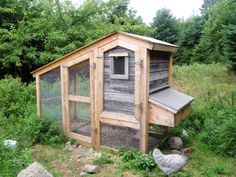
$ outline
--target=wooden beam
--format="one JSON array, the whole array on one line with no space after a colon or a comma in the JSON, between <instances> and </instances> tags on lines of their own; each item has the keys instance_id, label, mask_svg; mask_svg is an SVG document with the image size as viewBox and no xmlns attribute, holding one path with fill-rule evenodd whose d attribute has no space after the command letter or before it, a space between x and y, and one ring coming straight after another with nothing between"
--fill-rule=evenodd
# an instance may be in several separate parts
<instances>
[{"instance_id":1,"label":"wooden beam","mask_svg":"<svg viewBox=\"0 0 236 177\"><path fill-rule=\"evenodd\" d=\"M78 87L78 75L76 72L73 78L73 84L74 88L73 89L74 95L77 95L78 93L77 94L78 90L77 91ZM74 113L74 117L76 117L77 119L78 107L78 103L76 102L73 103Z\"/></svg>"},{"instance_id":2,"label":"wooden beam","mask_svg":"<svg viewBox=\"0 0 236 177\"><path fill-rule=\"evenodd\" d=\"M79 56L76 58L70 61L65 64L67 67L70 67L84 61L89 59L90 57L90 53L92 52L88 52L84 54Z\"/></svg>"},{"instance_id":3,"label":"wooden beam","mask_svg":"<svg viewBox=\"0 0 236 177\"><path fill-rule=\"evenodd\" d=\"M41 100L40 85L40 76L36 76L36 92L37 106L37 115L40 116L41 116L42 107Z\"/></svg>"},{"instance_id":4,"label":"wooden beam","mask_svg":"<svg viewBox=\"0 0 236 177\"><path fill-rule=\"evenodd\" d=\"M69 80L68 72L68 68L64 66L61 66L61 89L62 101L62 105L63 125L64 132L68 135L70 131L70 125L69 108L69 101L68 97L69 91L69 85L68 78Z\"/></svg>"},{"instance_id":5,"label":"wooden beam","mask_svg":"<svg viewBox=\"0 0 236 177\"><path fill-rule=\"evenodd\" d=\"M68 97L69 101L81 102L86 103L91 103L91 101L90 97L81 96L73 95L69 95Z\"/></svg>"},{"instance_id":6,"label":"wooden beam","mask_svg":"<svg viewBox=\"0 0 236 177\"><path fill-rule=\"evenodd\" d=\"M171 88L173 84L172 81L172 71L173 73L172 69L173 59L172 57L174 56L171 54L170 53L168 64L168 86L169 84Z\"/></svg>"},{"instance_id":7,"label":"wooden beam","mask_svg":"<svg viewBox=\"0 0 236 177\"><path fill-rule=\"evenodd\" d=\"M108 112L104 111L100 116L100 120L101 122L113 125L124 127L129 127L135 129L140 129L140 125L138 121L136 120L134 116L127 115L115 113Z\"/></svg>"},{"instance_id":8,"label":"wooden beam","mask_svg":"<svg viewBox=\"0 0 236 177\"><path fill-rule=\"evenodd\" d=\"M175 52L179 49L177 47L173 47L165 45L159 44L154 44L152 51L153 50L163 51L170 52Z\"/></svg>"},{"instance_id":9,"label":"wooden beam","mask_svg":"<svg viewBox=\"0 0 236 177\"><path fill-rule=\"evenodd\" d=\"M141 56L143 59L142 78L142 83L141 98L143 105L140 123L140 130L141 134L140 143L140 149L143 153L147 153L148 149L148 138L149 134L148 131L149 127L148 116L149 107L148 107L149 89L149 83L150 59L150 50L149 50L146 48L142 48L141 51Z\"/></svg>"}]
</instances>

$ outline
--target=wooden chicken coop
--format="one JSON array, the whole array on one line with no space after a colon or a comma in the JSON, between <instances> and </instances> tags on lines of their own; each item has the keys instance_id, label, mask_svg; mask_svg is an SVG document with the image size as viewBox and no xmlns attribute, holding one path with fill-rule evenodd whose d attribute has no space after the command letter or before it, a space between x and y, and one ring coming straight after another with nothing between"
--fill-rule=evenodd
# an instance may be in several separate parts
<instances>
[{"instance_id":1,"label":"wooden chicken coop","mask_svg":"<svg viewBox=\"0 0 236 177\"><path fill-rule=\"evenodd\" d=\"M193 98L189 96L172 89L172 53L177 51L177 46L172 44L148 37L122 32L113 32L58 59L32 72L33 76L36 78L37 98L37 110L39 115L46 115L50 120L59 123L66 134L70 137L76 139L82 144L98 147L118 148L121 146L139 149L143 152L147 152L149 147L149 126L154 125L159 125L167 127L173 127L187 115L189 111L189 106Z\"/></svg>"}]
</instances>

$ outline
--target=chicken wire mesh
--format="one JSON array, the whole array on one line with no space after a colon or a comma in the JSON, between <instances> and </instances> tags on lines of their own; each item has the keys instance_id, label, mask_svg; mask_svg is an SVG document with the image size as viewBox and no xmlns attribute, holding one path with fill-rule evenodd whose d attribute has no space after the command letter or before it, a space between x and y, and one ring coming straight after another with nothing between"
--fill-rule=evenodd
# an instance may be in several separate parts
<instances>
[{"instance_id":1,"label":"chicken wire mesh","mask_svg":"<svg viewBox=\"0 0 236 177\"><path fill-rule=\"evenodd\" d=\"M103 146L105 146L113 148L117 148L124 147L128 149L140 149L140 131L127 127L121 127L113 125L102 123L101 126L101 141Z\"/></svg>"},{"instance_id":2,"label":"chicken wire mesh","mask_svg":"<svg viewBox=\"0 0 236 177\"><path fill-rule=\"evenodd\" d=\"M69 84L70 82L69 89L69 94L72 95L86 96L89 97L90 95L90 69L89 60L87 60L85 61L80 63L73 66L69 68Z\"/></svg>"},{"instance_id":3,"label":"chicken wire mesh","mask_svg":"<svg viewBox=\"0 0 236 177\"><path fill-rule=\"evenodd\" d=\"M69 105L70 107L70 131L74 133L81 134L79 135L88 136L88 138L91 134L91 116L90 105L89 103L85 103L79 102L70 101Z\"/></svg>"},{"instance_id":4,"label":"chicken wire mesh","mask_svg":"<svg viewBox=\"0 0 236 177\"><path fill-rule=\"evenodd\" d=\"M42 115L47 117L50 121L54 122L60 125L62 125L62 113L61 94L61 82L60 73L60 69L59 67L57 68L52 70L40 76L40 91L41 101Z\"/></svg>"}]
</instances>

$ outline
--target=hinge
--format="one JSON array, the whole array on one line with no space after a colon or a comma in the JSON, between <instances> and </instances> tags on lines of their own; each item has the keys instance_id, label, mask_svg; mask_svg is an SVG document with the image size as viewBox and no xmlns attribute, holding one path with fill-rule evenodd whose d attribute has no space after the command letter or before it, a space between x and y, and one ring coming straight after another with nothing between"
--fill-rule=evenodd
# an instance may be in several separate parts
<instances>
[{"instance_id":1,"label":"hinge","mask_svg":"<svg viewBox=\"0 0 236 177\"><path fill-rule=\"evenodd\" d=\"M143 66L143 60L142 58L139 62L135 62L135 64L140 65L142 68Z\"/></svg>"},{"instance_id":2,"label":"hinge","mask_svg":"<svg viewBox=\"0 0 236 177\"><path fill-rule=\"evenodd\" d=\"M91 68L96 69L96 63L92 63L90 66Z\"/></svg>"}]
</instances>

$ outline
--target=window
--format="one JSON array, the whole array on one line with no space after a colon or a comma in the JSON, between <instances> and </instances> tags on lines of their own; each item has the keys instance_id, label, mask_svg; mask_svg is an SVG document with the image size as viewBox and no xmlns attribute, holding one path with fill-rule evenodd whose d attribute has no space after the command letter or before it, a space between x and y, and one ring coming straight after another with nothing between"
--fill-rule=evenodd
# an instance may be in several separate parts
<instances>
[{"instance_id":1,"label":"window","mask_svg":"<svg viewBox=\"0 0 236 177\"><path fill-rule=\"evenodd\" d=\"M111 78L116 79L128 79L129 73L129 69L128 62L129 64L128 57L129 56L114 56L112 57L111 68Z\"/></svg>"}]
</instances>

